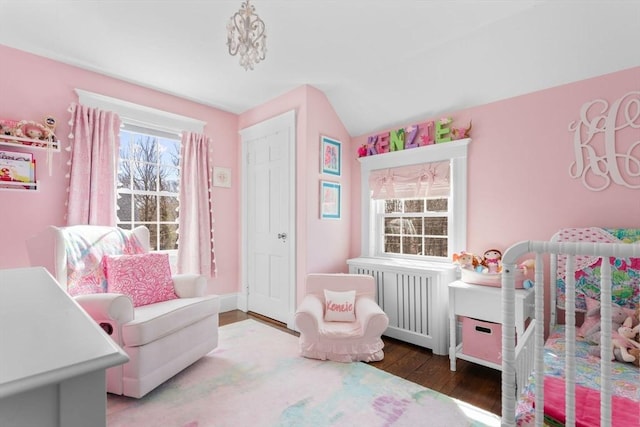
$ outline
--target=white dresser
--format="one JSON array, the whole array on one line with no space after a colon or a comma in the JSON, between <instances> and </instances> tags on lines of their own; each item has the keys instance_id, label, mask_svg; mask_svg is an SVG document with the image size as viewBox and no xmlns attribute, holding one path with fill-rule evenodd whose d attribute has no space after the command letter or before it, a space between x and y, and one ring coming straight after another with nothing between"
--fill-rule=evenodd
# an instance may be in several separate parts
<instances>
[{"instance_id":1,"label":"white dresser","mask_svg":"<svg viewBox=\"0 0 640 427\"><path fill-rule=\"evenodd\" d=\"M106 425L106 396L105 369L128 362L128 357L57 283L43 267L0 270L0 427L36 426L41 427L98 427Z\"/></svg>"}]
</instances>

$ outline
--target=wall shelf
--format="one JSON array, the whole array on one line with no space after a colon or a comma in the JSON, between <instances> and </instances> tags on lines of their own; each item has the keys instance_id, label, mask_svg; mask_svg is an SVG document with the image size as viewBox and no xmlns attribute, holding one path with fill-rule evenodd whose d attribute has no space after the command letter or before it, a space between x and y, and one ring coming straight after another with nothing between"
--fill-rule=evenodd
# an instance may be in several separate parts
<instances>
[{"instance_id":1,"label":"wall shelf","mask_svg":"<svg viewBox=\"0 0 640 427\"><path fill-rule=\"evenodd\" d=\"M0 145L4 146L15 147L20 147L30 149L47 150L50 146L54 152L60 152L60 141L57 140L53 141L45 141L36 139L32 139L23 137L19 137L8 135L0 135Z\"/></svg>"},{"instance_id":2,"label":"wall shelf","mask_svg":"<svg viewBox=\"0 0 640 427\"><path fill-rule=\"evenodd\" d=\"M6 181L0 181L0 191L12 191L16 190L31 191L38 191L39 181L33 182L28 182Z\"/></svg>"}]
</instances>

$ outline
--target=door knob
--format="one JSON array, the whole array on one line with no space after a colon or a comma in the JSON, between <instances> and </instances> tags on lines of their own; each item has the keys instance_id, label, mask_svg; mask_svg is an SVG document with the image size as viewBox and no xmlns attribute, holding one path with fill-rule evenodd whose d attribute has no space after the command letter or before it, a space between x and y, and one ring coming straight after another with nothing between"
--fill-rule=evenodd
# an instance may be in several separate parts
<instances>
[{"instance_id":1,"label":"door knob","mask_svg":"<svg viewBox=\"0 0 640 427\"><path fill-rule=\"evenodd\" d=\"M287 237L287 233L278 233L277 237L279 238L277 239L283 239L281 240L286 241Z\"/></svg>"}]
</instances>

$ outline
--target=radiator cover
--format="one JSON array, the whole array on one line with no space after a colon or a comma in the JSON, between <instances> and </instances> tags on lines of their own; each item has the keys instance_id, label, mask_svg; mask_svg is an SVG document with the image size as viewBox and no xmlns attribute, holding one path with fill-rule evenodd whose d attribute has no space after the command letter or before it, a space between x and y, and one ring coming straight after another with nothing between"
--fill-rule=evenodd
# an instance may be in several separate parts
<instances>
[{"instance_id":1,"label":"radiator cover","mask_svg":"<svg viewBox=\"0 0 640 427\"><path fill-rule=\"evenodd\" d=\"M434 354L447 355L449 348L448 284L456 280L456 269L454 265L447 263L398 261L382 258L361 257L347 260L350 273L371 275L375 278L377 286L376 299L389 318L389 326L383 335L431 349Z\"/></svg>"}]
</instances>

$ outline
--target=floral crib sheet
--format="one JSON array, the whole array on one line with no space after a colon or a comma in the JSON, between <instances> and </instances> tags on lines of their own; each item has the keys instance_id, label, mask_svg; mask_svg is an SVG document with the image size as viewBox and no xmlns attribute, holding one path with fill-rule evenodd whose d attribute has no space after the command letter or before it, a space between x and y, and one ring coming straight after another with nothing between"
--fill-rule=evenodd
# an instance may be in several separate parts
<instances>
[{"instance_id":1,"label":"floral crib sheet","mask_svg":"<svg viewBox=\"0 0 640 427\"><path fill-rule=\"evenodd\" d=\"M600 358L589 354L589 350L594 346L580 339L576 343L576 384L595 389L600 391ZM637 367L629 363L612 362L612 374L611 379L613 395L625 397L640 403L640 373ZM564 379L565 360L564 356L566 344L564 325L557 325L552 331L545 344L544 357L545 375ZM534 426L534 402L535 384L533 374L522 393L516 407L516 425L521 426Z\"/></svg>"},{"instance_id":2,"label":"floral crib sheet","mask_svg":"<svg viewBox=\"0 0 640 427\"><path fill-rule=\"evenodd\" d=\"M640 305L640 258L611 258L612 282L612 301L619 305L634 309ZM623 229L591 227L589 228L567 228L559 231L558 242L564 242L622 243L640 244L640 229ZM600 272L602 259L596 257L588 256L577 256L575 260L576 264L575 282L576 292L576 310L585 312L586 308L585 296L600 301ZM556 284L557 304L558 308L564 309L566 298L565 268L566 256L559 256L558 260Z\"/></svg>"}]
</instances>

